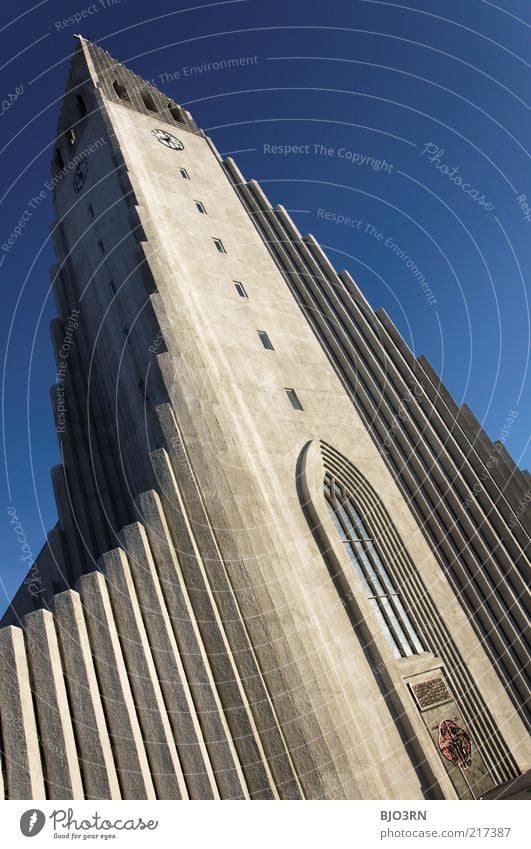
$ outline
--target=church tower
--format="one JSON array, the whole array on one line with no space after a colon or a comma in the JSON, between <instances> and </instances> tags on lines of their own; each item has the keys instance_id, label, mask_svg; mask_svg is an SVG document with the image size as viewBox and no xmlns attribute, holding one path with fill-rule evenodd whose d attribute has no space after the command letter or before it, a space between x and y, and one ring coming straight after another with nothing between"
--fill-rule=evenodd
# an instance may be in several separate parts
<instances>
[{"instance_id":1,"label":"church tower","mask_svg":"<svg viewBox=\"0 0 531 849\"><path fill-rule=\"evenodd\" d=\"M353 304L366 316L373 312L351 279L337 276L314 239L303 240L282 207L273 211L257 183L246 183L233 161L220 155L186 110L80 36L62 107L50 183L56 216L52 229L57 261L51 276L58 314L52 329L58 373L51 395L63 461L52 474L60 520L3 620L0 637L1 790L7 798L244 799L403 799L479 797L526 770L525 725L453 582L437 558L414 509L378 445L352 388L357 355L342 338L348 320L360 326ZM324 296L326 288L347 293L334 307Z\"/></svg>"}]
</instances>

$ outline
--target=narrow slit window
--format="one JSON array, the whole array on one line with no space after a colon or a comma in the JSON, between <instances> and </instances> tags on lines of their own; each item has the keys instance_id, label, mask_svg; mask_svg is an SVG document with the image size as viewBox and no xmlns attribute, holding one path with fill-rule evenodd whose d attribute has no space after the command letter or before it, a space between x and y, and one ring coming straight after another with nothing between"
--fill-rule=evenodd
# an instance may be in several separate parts
<instances>
[{"instance_id":1,"label":"narrow slit window","mask_svg":"<svg viewBox=\"0 0 531 849\"><path fill-rule=\"evenodd\" d=\"M267 333L267 332L258 330L258 334L264 348L268 350L274 350L274 347Z\"/></svg>"},{"instance_id":2,"label":"narrow slit window","mask_svg":"<svg viewBox=\"0 0 531 849\"><path fill-rule=\"evenodd\" d=\"M76 141L76 135L75 131L72 127L68 129L66 134L67 140L70 146L74 145Z\"/></svg>"},{"instance_id":3,"label":"narrow slit window","mask_svg":"<svg viewBox=\"0 0 531 849\"><path fill-rule=\"evenodd\" d=\"M285 390L292 407L296 410L302 411L304 409L294 389L292 388L286 388Z\"/></svg>"},{"instance_id":4,"label":"narrow slit window","mask_svg":"<svg viewBox=\"0 0 531 849\"><path fill-rule=\"evenodd\" d=\"M181 167L179 170L182 178L188 180L190 180L190 177L188 171L184 168Z\"/></svg>"},{"instance_id":5,"label":"narrow slit window","mask_svg":"<svg viewBox=\"0 0 531 849\"><path fill-rule=\"evenodd\" d=\"M249 297L244 286L241 282L235 281L233 281L237 292L239 296L243 298L247 298Z\"/></svg>"},{"instance_id":6,"label":"narrow slit window","mask_svg":"<svg viewBox=\"0 0 531 849\"><path fill-rule=\"evenodd\" d=\"M91 219L94 219L95 216L93 206L91 203L89 203L88 208L88 213Z\"/></svg>"},{"instance_id":7,"label":"narrow slit window","mask_svg":"<svg viewBox=\"0 0 531 849\"><path fill-rule=\"evenodd\" d=\"M114 279L111 279L109 283L109 288L111 296L111 300L116 294L116 285Z\"/></svg>"},{"instance_id":8,"label":"narrow slit window","mask_svg":"<svg viewBox=\"0 0 531 849\"><path fill-rule=\"evenodd\" d=\"M227 252L222 242L219 238L213 238L214 243L216 248L219 253L227 253Z\"/></svg>"},{"instance_id":9,"label":"narrow slit window","mask_svg":"<svg viewBox=\"0 0 531 849\"><path fill-rule=\"evenodd\" d=\"M196 200L195 203L197 210L202 214L207 214L206 209L204 205L201 201Z\"/></svg>"},{"instance_id":10,"label":"narrow slit window","mask_svg":"<svg viewBox=\"0 0 531 849\"><path fill-rule=\"evenodd\" d=\"M82 95L78 95L76 96L77 108L79 113L81 117L84 117L87 113L87 108L84 99Z\"/></svg>"},{"instance_id":11,"label":"narrow slit window","mask_svg":"<svg viewBox=\"0 0 531 849\"><path fill-rule=\"evenodd\" d=\"M55 153L55 166L57 171L61 171L64 167L64 162L62 154L59 148L56 148Z\"/></svg>"}]
</instances>

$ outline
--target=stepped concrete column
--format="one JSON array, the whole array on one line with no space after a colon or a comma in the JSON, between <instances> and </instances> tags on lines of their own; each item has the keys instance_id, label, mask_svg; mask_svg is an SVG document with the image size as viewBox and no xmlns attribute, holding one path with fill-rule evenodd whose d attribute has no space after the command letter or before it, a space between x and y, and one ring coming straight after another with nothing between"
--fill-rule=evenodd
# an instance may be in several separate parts
<instances>
[{"instance_id":1,"label":"stepped concrete column","mask_svg":"<svg viewBox=\"0 0 531 849\"><path fill-rule=\"evenodd\" d=\"M104 575L99 572L93 572L81 577L76 587L80 594L103 703L121 787L127 799L156 799L156 793L128 677Z\"/></svg>"},{"instance_id":2,"label":"stepped concrete column","mask_svg":"<svg viewBox=\"0 0 531 849\"><path fill-rule=\"evenodd\" d=\"M141 612L126 555L122 549L116 549L103 555L99 564L107 579L107 584L133 695L157 793L158 799L176 799L187 798L188 794L174 740Z\"/></svg>"},{"instance_id":3,"label":"stepped concrete column","mask_svg":"<svg viewBox=\"0 0 531 849\"><path fill-rule=\"evenodd\" d=\"M46 784L48 797L54 799L84 799L84 792L62 667L53 616L49 611L40 609L25 616L23 624L26 635L26 642L31 672L31 680L39 724L41 746L46 767Z\"/></svg>"},{"instance_id":4,"label":"stepped concrete column","mask_svg":"<svg viewBox=\"0 0 531 849\"><path fill-rule=\"evenodd\" d=\"M86 797L90 799L121 799L121 792L108 731L93 660L93 653L84 618L80 598L77 592L67 591L54 596L53 608L74 726L78 742L80 765L82 770Z\"/></svg>"},{"instance_id":5,"label":"stepped concrete column","mask_svg":"<svg viewBox=\"0 0 531 849\"><path fill-rule=\"evenodd\" d=\"M9 626L0 630L0 719L3 728L10 731L3 736L3 743L6 766L7 786L6 790L9 799L46 799L37 726L34 711L27 659L22 631L19 627Z\"/></svg>"}]
</instances>

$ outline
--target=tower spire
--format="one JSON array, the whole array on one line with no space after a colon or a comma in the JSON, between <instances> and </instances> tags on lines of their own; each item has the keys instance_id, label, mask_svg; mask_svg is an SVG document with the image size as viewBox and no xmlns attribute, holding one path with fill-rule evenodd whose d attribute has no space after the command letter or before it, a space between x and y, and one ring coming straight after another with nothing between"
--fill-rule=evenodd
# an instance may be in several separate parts
<instances>
[{"instance_id":1,"label":"tower spire","mask_svg":"<svg viewBox=\"0 0 531 849\"><path fill-rule=\"evenodd\" d=\"M81 34L76 34L77 43L71 61L65 99L59 125L59 134L65 130L65 125L72 116L67 113L65 121L63 113L68 111L68 93L74 97L83 96L85 90L95 89L100 97L122 105L143 114L156 115L159 121L173 126L177 124L186 131L199 132L198 128L189 112L178 104L175 100L160 90L150 81L143 78L116 60L102 47Z\"/></svg>"}]
</instances>

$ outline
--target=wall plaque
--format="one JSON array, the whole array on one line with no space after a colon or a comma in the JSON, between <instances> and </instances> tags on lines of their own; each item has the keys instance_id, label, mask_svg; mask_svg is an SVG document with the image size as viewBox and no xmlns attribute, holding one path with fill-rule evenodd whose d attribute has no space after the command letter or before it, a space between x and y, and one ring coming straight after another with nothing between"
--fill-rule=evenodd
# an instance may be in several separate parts
<instances>
[{"instance_id":1,"label":"wall plaque","mask_svg":"<svg viewBox=\"0 0 531 849\"><path fill-rule=\"evenodd\" d=\"M451 695L442 677L437 677L411 685L412 690L420 710L423 710L451 699Z\"/></svg>"}]
</instances>

